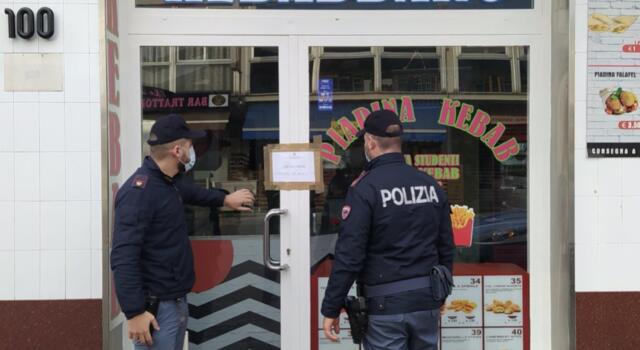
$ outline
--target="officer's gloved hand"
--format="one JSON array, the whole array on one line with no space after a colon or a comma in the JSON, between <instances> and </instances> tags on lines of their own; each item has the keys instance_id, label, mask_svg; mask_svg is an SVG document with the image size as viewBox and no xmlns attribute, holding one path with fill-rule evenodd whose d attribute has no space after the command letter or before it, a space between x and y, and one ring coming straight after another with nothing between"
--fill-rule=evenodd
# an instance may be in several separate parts
<instances>
[{"instance_id":1,"label":"officer's gloved hand","mask_svg":"<svg viewBox=\"0 0 640 350\"><path fill-rule=\"evenodd\" d=\"M234 210L247 212L252 210L255 201L255 197L252 192L246 189L242 189L232 193L226 196L224 200L224 206L230 208Z\"/></svg>"}]
</instances>

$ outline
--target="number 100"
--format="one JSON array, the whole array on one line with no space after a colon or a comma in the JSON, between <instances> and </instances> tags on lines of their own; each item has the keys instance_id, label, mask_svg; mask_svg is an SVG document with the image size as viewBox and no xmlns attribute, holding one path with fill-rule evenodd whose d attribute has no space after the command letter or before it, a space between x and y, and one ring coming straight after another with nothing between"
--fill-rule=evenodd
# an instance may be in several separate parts
<instances>
[{"instance_id":1,"label":"number 100","mask_svg":"<svg viewBox=\"0 0 640 350\"><path fill-rule=\"evenodd\" d=\"M54 33L54 13L50 8L46 7L40 8L35 16L31 9L25 7L18 10L17 15L11 9L5 8L5 13L8 18L8 28L9 38L15 38L17 33L22 39L30 39L36 31L36 24L37 26L37 33L41 38L48 39L52 37Z\"/></svg>"}]
</instances>

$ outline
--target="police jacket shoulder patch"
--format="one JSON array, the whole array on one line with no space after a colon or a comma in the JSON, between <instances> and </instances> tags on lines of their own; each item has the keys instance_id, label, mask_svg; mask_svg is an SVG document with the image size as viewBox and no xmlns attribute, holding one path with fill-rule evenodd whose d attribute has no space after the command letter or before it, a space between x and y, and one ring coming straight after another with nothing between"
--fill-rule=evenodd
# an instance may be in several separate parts
<instances>
[{"instance_id":1,"label":"police jacket shoulder patch","mask_svg":"<svg viewBox=\"0 0 640 350\"><path fill-rule=\"evenodd\" d=\"M347 219L348 218L351 211L351 207L350 205L346 205L344 206L343 206L341 214L343 221Z\"/></svg>"},{"instance_id":2,"label":"police jacket shoulder patch","mask_svg":"<svg viewBox=\"0 0 640 350\"><path fill-rule=\"evenodd\" d=\"M141 189L145 188L146 185L148 181L148 176L146 175L136 175L133 180L131 186L135 188L139 188Z\"/></svg>"}]
</instances>

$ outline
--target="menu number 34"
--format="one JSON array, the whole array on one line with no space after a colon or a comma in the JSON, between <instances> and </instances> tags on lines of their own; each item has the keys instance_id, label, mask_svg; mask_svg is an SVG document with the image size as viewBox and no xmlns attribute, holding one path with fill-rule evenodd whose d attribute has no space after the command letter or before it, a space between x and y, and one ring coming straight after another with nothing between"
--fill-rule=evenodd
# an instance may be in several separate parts
<instances>
[{"instance_id":1,"label":"menu number 34","mask_svg":"<svg viewBox=\"0 0 640 350\"><path fill-rule=\"evenodd\" d=\"M9 38L16 38L16 34L24 39L29 39L33 37L35 32L37 31L38 36L44 39L50 39L54 34L55 29L54 20L54 13L50 8L46 7L40 8L35 15L33 11L30 8L24 7L15 12L9 8L5 8L4 12L7 16L8 22L8 34Z\"/></svg>"}]
</instances>

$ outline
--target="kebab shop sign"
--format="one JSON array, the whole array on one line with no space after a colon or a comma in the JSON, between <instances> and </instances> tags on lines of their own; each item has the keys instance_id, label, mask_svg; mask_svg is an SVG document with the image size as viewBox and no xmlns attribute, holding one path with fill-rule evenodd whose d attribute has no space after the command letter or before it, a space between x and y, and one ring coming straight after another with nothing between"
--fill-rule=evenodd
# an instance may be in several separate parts
<instances>
[{"instance_id":1,"label":"kebab shop sign","mask_svg":"<svg viewBox=\"0 0 640 350\"><path fill-rule=\"evenodd\" d=\"M492 123L491 117L488 113L469 104L449 99L444 99L438 119L440 125L461 130L478 139L488 147L498 161L505 162L520 152L519 142L513 137L505 141L500 142L506 131L506 126L502 122ZM398 114L402 123L416 123L416 116L412 99L408 97L402 97L399 101L395 99L387 99L371 103L369 107L358 107L351 112L353 120L344 116L332 123L326 134L333 142L323 142L321 146L321 158L334 164L338 164L342 158L337 153L335 145L344 151L356 140L358 131L364 128L364 123L370 112L382 109L391 110ZM446 164L454 167L446 177L454 179L460 175L454 170L459 164ZM421 159L420 163L428 161L428 158ZM426 169L430 165L422 164ZM432 169L428 171L436 171Z\"/></svg>"},{"instance_id":2,"label":"kebab shop sign","mask_svg":"<svg viewBox=\"0 0 640 350\"><path fill-rule=\"evenodd\" d=\"M405 162L409 165L415 167L415 168L428 174L437 180L441 181L444 180L459 180L461 176L460 167L460 154L417 154L413 156L405 153Z\"/></svg>"}]
</instances>

